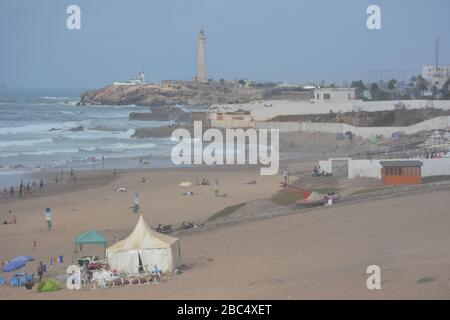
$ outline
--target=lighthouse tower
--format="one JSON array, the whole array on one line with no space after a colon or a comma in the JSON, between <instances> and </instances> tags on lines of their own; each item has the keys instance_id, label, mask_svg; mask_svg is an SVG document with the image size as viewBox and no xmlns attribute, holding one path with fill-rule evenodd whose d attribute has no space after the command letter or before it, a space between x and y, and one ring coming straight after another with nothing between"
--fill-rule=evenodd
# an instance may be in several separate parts
<instances>
[{"instance_id":1,"label":"lighthouse tower","mask_svg":"<svg viewBox=\"0 0 450 320\"><path fill-rule=\"evenodd\" d=\"M197 39L198 41L198 64L197 81L204 82L208 81L207 80L206 72L205 55L205 46L206 38L203 29L199 32L199 34Z\"/></svg>"}]
</instances>

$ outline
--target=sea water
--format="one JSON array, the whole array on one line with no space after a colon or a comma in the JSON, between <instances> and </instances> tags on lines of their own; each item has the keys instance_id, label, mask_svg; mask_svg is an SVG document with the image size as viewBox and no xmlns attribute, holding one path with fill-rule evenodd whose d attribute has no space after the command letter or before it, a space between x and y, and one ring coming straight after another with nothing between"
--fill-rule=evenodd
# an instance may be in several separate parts
<instances>
[{"instance_id":1,"label":"sea water","mask_svg":"<svg viewBox=\"0 0 450 320\"><path fill-rule=\"evenodd\" d=\"M136 128L166 126L169 122L151 121L139 121L129 120L130 111L148 111L139 106L77 106L80 91L68 90L16 90L2 88L0 92L0 187L12 184L17 185L19 177L27 173L43 171L58 171L62 169L87 170L136 168L145 163L146 167L163 167L170 166L170 151L175 143L169 138L155 138L141 139L132 137Z\"/></svg>"}]
</instances>

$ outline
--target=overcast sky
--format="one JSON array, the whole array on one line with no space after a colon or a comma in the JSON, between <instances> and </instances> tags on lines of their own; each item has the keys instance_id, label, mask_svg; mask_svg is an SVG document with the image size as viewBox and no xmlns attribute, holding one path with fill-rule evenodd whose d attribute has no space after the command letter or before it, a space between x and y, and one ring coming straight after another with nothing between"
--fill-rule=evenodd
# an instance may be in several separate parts
<instances>
[{"instance_id":1,"label":"overcast sky","mask_svg":"<svg viewBox=\"0 0 450 320\"><path fill-rule=\"evenodd\" d=\"M280 81L303 82L315 81L338 82L356 79L367 80L367 70L386 69L419 70L423 64L434 64L434 38L440 37L440 60L442 64L450 64L450 1L446 0L196 0L69 0L27 0L0 0L0 84L11 86L52 87L94 87L103 86L114 81L127 80L143 67L149 80L177 79L190 80L196 72L196 36L202 26L207 36L206 50L208 77L216 79L248 78L259 81ZM381 7L382 30L369 31L366 26L367 7L374 3ZM66 9L71 3L81 7L81 30L67 30L66 25Z\"/></svg>"}]
</instances>

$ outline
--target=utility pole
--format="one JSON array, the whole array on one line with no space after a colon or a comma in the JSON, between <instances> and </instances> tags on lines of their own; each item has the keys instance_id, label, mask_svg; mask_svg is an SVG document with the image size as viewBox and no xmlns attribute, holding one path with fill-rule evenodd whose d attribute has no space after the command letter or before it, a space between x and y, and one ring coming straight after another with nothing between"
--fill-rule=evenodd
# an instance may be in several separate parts
<instances>
[{"instance_id":1,"label":"utility pole","mask_svg":"<svg viewBox=\"0 0 450 320\"><path fill-rule=\"evenodd\" d=\"M438 77L439 75L438 69L439 65L439 37L436 38L435 51L435 77Z\"/></svg>"}]
</instances>

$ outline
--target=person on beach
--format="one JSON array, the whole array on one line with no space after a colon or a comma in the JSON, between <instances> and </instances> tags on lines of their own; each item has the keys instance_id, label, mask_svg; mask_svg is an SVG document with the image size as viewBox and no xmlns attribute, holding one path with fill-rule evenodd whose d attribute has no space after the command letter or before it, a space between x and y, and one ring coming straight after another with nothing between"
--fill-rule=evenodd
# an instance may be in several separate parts
<instances>
[{"instance_id":1,"label":"person on beach","mask_svg":"<svg viewBox=\"0 0 450 320\"><path fill-rule=\"evenodd\" d=\"M30 194L32 193L31 190L30 182L28 181L26 186L25 191L26 194Z\"/></svg>"},{"instance_id":2,"label":"person on beach","mask_svg":"<svg viewBox=\"0 0 450 320\"><path fill-rule=\"evenodd\" d=\"M219 181L217 178L214 183L214 187L215 197L219 197Z\"/></svg>"},{"instance_id":3,"label":"person on beach","mask_svg":"<svg viewBox=\"0 0 450 320\"><path fill-rule=\"evenodd\" d=\"M14 196L14 191L15 193L14 187L12 184L10 187L10 195L11 197Z\"/></svg>"},{"instance_id":4,"label":"person on beach","mask_svg":"<svg viewBox=\"0 0 450 320\"><path fill-rule=\"evenodd\" d=\"M40 180L40 187L39 185L41 191L42 190L44 189L44 182L42 178Z\"/></svg>"},{"instance_id":5,"label":"person on beach","mask_svg":"<svg viewBox=\"0 0 450 320\"><path fill-rule=\"evenodd\" d=\"M22 198L23 196L23 182L21 181L19 188L19 197Z\"/></svg>"},{"instance_id":6,"label":"person on beach","mask_svg":"<svg viewBox=\"0 0 450 320\"><path fill-rule=\"evenodd\" d=\"M42 261L40 261L37 269L37 273L39 278L39 282L43 281L42 280L43 272L43 268Z\"/></svg>"}]
</instances>

